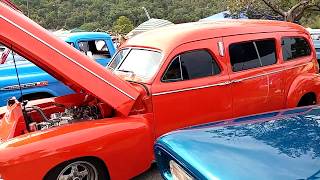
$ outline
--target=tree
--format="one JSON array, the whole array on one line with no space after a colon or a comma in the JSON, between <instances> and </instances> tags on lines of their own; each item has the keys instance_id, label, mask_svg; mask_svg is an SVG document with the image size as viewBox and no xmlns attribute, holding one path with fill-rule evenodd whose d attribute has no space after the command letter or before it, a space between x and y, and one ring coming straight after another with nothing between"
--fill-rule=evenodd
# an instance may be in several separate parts
<instances>
[{"instance_id":1,"label":"tree","mask_svg":"<svg viewBox=\"0 0 320 180\"><path fill-rule=\"evenodd\" d=\"M246 12L249 17L257 18L274 19L281 19L285 21L294 22L299 21L306 13L315 12L320 12L320 0L228 0L228 6L232 12L236 12L237 13L242 12Z\"/></svg>"},{"instance_id":2,"label":"tree","mask_svg":"<svg viewBox=\"0 0 320 180\"><path fill-rule=\"evenodd\" d=\"M275 4L274 4L270 1L266 0L262 0L263 2L275 12L281 15L284 19L286 21L292 22L299 21L302 17L304 13L304 11L309 10L320 11L320 4L319 0L317 3L315 0L303 0L299 2L298 2L286 11L281 8Z\"/></svg>"},{"instance_id":3,"label":"tree","mask_svg":"<svg viewBox=\"0 0 320 180\"><path fill-rule=\"evenodd\" d=\"M90 22L92 23L86 23L81 25L80 28L81 29L87 31L99 31L101 28L102 27L99 23L95 22Z\"/></svg>"},{"instance_id":4,"label":"tree","mask_svg":"<svg viewBox=\"0 0 320 180\"><path fill-rule=\"evenodd\" d=\"M108 30L116 23L114 23L119 17L124 16L128 18L135 27L147 20L145 13L141 7L146 7L152 18L159 18L168 20L174 23L182 23L194 21L201 19L228 9L232 12L245 12L249 17L269 19L287 19L298 19L303 15L301 21L303 25L314 27L319 27L319 18L314 12L319 9L317 5L320 0L230 0L223 1L217 0L163 0L159 1L149 0L67 0L29 0L28 3L30 15L29 17L45 28L54 30L62 28L66 29L81 28L88 30L94 29L98 26L99 29ZM26 0L12 0L26 15L28 11ZM296 17L284 15L284 12L290 12L291 8ZM266 3L269 3L275 9L279 9L280 14L270 8ZM296 7L294 6L303 1L309 2L307 4L303 3ZM117 32L120 26L116 26Z\"/></svg>"},{"instance_id":5,"label":"tree","mask_svg":"<svg viewBox=\"0 0 320 180\"><path fill-rule=\"evenodd\" d=\"M130 32L134 27L132 21L128 18L124 16L120 16L114 23L112 28L113 32L120 34L126 34Z\"/></svg>"}]
</instances>

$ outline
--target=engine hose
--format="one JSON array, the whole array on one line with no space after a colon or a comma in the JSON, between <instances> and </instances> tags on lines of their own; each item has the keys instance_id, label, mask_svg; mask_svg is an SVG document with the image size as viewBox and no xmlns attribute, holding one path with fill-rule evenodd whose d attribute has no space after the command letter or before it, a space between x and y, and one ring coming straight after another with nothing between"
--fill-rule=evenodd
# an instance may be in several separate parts
<instances>
[{"instance_id":1,"label":"engine hose","mask_svg":"<svg viewBox=\"0 0 320 180\"><path fill-rule=\"evenodd\" d=\"M36 106L33 106L25 108L28 110L28 109L37 111L42 117L44 121L48 122L52 122L53 121L49 120L41 109L42 108L40 108Z\"/></svg>"}]
</instances>

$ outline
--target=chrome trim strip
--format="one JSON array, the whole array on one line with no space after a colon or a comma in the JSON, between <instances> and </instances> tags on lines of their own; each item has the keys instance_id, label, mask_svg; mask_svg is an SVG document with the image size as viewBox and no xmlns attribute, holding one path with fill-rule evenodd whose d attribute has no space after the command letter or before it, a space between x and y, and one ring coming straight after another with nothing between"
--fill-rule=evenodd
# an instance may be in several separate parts
<instances>
[{"instance_id":1,"label":"chrome trim strip","mask_svg":"<svg viewBox=\"0 0 320 180\"><path fill-rule=\"evenodd\" d=\"M274 74L284 71L292 69L303 66L307 65L307 64L311 62L308 62L300 65L299 65L287 68L286 68L279 70L271 71L266 73L262 73L257 75L248 77L235 80L231 81L232 83L236 83L251 79L252 79L264 76L272 74Z\"/></svg>"},{"instance_id":2,"label":"chrome trim strip","mask_svg":"<svg viewBox=\"0 0 320 180\"><path fill-rule=\"evenodd\" d=\"M255 78L264 76L281 72L287 70L303 66L304 66L311 62L308 62L303 64L291 67L282 69L281 70L277 70L266 73L259 74L257 75L244 78L235 80L229 81L224 82L210 85L196 87L190 88L186 88L177 90L161 92L152 94L153 96L157 96L162 95L175 93L187 91L194 90L202 89L207 88L213 87L220 86L228 85L234 83L238 83L249 79L253 79ZM319 75L320 77L320 74Z\"/></svg>"},{"instance_id":3,"label":"chrome trim strip","mask_svg":"<svg viewBox=\"0 0 320 180\"><path fill-rule=\"evenodd\" d=\"M182 81L184 80L183 75L182 66L181 59L181 55L179 55L179 62L180 74ZM170 67L169 66L169 68L170 68Z\"/></svg>"},{"instance_id":4,"label":"chrome trim strip","mask_svg":"<svg viewBox=\"0 0 320 180\"><path fill-rule=\"evenodd\" d=\"M6 21L19 29L35 39L39 41L48 47L55 51L59 54L66 58L70 61L76 64L99 79L106 83L120 92L125 95L134 100L136 99L130 95L114 85L101 77L81 64L64 54L60 51L55 48L41 39L37 37L28 31L24 29L10 20L6 18L2 15L0 15L0 17Z\"/></svg>"},{"instance_id":5,"label":"chrome trim strip","mask_svg":"<svg viewBox=\"0 0 320 180\"><path fill-rule=\"evenodd\" d=\"M195 90L207 88L219 86L222 86L231 84L230 80L225 82L215 84L202 86L190 88L188 88L177 90L163 92L151 94L154 96L157 96L162 95L175 93L180 92Z\"/></svg>"},{"instance_id":6,"label":"chrome trim strip","mask_svg":"<svg viewBox=\"0 0 320 180\"><path fill-rule=\"evenodd\" d=\"M27 89L40 87L44 87L49 85L48 81L41 81L39 82L35 82L20 84L20 85L18 84L14 85L6 86L2 88L0 88L0 91L6 91L19 90L20 88L23 89Z\"/></svg>"}]
</instances>

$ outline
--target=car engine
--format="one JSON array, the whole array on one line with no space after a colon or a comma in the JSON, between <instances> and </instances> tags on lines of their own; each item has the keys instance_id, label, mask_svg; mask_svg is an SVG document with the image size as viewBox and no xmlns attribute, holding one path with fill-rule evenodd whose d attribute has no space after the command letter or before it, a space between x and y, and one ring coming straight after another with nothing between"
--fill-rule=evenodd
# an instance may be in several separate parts
<instances>
[{"instance_id":1,"label":"car engine","mask_svg":"<svg viewBox=\"0 0 320 180\"><path fill-rule=\"evenodd\" d=\"M43 120L42 122L33 122L29 123L29 131L35 131L47 129L63 125L86 120L93 120L101 118L101 113L99 107L95 106L78 106L80 107L75 106L70 108L65 108L65 112L60 112L54 113L50 115L50 118L47 118L43 111L39 107L35 106L34 106L26 108L27 113L28 111L37 111L41 116Z\"/></svg>"}]
</instances>

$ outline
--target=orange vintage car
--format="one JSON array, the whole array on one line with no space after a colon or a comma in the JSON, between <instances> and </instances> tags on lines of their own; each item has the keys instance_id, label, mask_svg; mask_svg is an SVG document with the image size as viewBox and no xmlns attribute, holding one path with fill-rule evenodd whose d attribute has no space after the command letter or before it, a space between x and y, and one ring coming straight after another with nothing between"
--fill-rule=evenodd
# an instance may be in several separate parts
<instances>
[{"instance_id":1,"label":"orange vintage car","mask_svg":"<svg viewBox=\"0 0 320 180\"><path fill-rule=\"evenodd\" d=\"M320 102L320 76L314 48L307 31L299 25L284 22L247 20L241 21L201 22L176 25L138 35L124 44L106 68L99 65L23 15L0 2L0 43L11 48L77 92L72 95L21 103L13 98L9 100L7 107L1 109L0 132L0 179L8 180L29 179L35 180L46 179L129 179L147 170L154 160L153 147L156 138L169 131L201 123L289 107L309 105Z\"/></svg>"}]
</instances>

